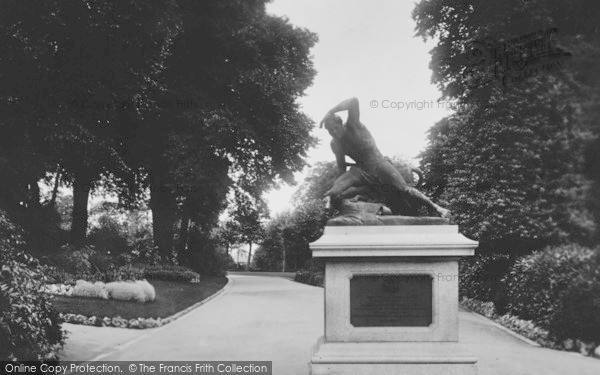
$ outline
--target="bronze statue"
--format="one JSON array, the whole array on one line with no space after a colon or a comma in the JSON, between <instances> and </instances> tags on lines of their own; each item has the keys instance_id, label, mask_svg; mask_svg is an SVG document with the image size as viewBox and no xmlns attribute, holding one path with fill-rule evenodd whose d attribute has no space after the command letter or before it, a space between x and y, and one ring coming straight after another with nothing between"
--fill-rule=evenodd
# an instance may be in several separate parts
<instances>
[{"instance_id":1,"label":"bronze statue","mask_svg":"<svg viewBox=\"0 0 600 375\"><path fill-rule=\"evenodd\" d=\"M409 207L413 201L432 208L443 218L450 217L450 211L434 203L426 196L418 190L407 183L407 177L411 177L410 170L404 171L405 176L395 167L389 159L383 156L377 147L371 134L364 124L359 121L359 103L357 98L350 98L338 104L329 111L320 123L320 127L325 127L333 138L331 142L331 148L335 155L340 174L331 188L325 193L328 207L338 208L343 215L349 213L356 214L357 209L368 215L377 215L393 214L407 215L407 210L402 208ZM363 201L374 203L384 202L392 194L396 199L391 208L384 204L379 212L372 212L363 210L352 202ZM349 112L345 125L336 113L345 110ZM345 159L346 155L354 160L355 164L347 163ZM368 222L373 221L371 217Z\"/></svg>"}]
</instances>

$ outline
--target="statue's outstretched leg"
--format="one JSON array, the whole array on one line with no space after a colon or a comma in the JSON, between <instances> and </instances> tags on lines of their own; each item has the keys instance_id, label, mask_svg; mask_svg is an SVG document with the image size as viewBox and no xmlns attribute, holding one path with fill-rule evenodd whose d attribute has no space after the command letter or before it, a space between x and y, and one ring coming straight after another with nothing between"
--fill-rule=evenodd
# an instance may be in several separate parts
<instances>
[{"instance_id":1,"label":"statue's outstretched leg","mask_svg":"<svg viewBox=\"0 0 600 375\"><path fill-rule=\"evenodd\" d=\"M450 210L444 208L436 204L429 198L424 194L418 190L412 187L404 187L404 191L400 190L401 192L406 193L418 199L434 209L441 217L445 218L449 218L451 214Z\"/></svg>"},{"instance_id":2,"label":"statue's outstretched leg","mask_svg":"<svg viewBox=\"0 0 600 375\"><path fill-rule=\"evenodd\" d=\"M450 211L434 203L424 194L415 188L412 187L407 184L398 170L394 167L392 163L387 160L378 164L375 168L375 175L382 181L382 186L389 185L388 187L397 194L406 194L417 199L435 210L441 217L448 218L450 217Z\"/></svg>"}]
</instances>

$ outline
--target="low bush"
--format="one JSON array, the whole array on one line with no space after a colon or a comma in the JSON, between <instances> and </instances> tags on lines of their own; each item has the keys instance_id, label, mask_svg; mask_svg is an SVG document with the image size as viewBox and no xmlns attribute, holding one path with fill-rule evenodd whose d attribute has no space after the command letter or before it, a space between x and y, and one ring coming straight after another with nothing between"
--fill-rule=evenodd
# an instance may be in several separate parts
<instances>
[{"instance_id":1,"label":"low bush","mask_svg":"<svg viewBox=\"0 0 600 375\"><path fill-rule=\"evenodd\" d=\"M115 269L105 273L104 282L120 281L135 280L140 280L145 278L144 273L144 266L138 265L134 265L128 264Z\"/></svg>"},{"instance_id":2,"label":"low bush","mask_svg":"<svg viewBox=\"0 0 600 375\"><path fill-rule=\"evenodd\" d=\"M133 282L112 282L105 285L106 289L110 298L112 299L125 301L148 302L154 301L156 294L153 286L146 281L137 281Z\"/></svg>"},{"instance_id":3,"label":"low bush","mask_svg":"<svg viewBox=\"0 0 600 375\"><path fill-rule=\"evenodd\" d=\"M174 265L166 265L149 266L143 266L143 277L149 280L173 281L186 282L200 282L200 274L191 270L187 267Z\"/></svg>"},{"instance_id":4,"label":"low bush","mask_svg":"<svg viewBox=\"0 0 600 375\"><path fill-rule=\"evenodd\" d=\"M82 280L78 280L72 292L72 296L79 297L91 298L108 299L109 295L104 283L100 282L92 283Z\"/></svg>"},{"instance_id":5,"label":"low bush","mask_svg":"<svg viewBox=\"0 0 600 375\"><path fill-rule=\"evenodd\" d=\"M64 333L60 327L62 321L57 312L53 309L50 296L39 291L47 281L42 272L42 268L36 259L26 254L21 230L11 223L4 212L0 210L0 263L1 267L0 278L0 360L16 360L20 361L57 359L56 352L64 342Z\"/></svg>"},{"instance_id":6,"label":"low bush","mask_svg":"<svg viewBox=\"0 0 600 375\"><path fill-rule=\"evenodd\" d=\"M112 216L108 213L103 213L98 219L98 224L92 227L88 236L88 243L100 251L109 253L110 254L122 254L128 250L128 236L122 225Z\"/></svg>"},{"instance_id":7,"label":"low bush","mask_svg":"<svg viewBox=\"0 0 600 375\"><path fill-rule=\"evenodd\" d=\"M479 300L465 297L463 297L460 302L462 306L466 307L481 314L505 327L526 337L536 342L542 346L557 349L562 349L562 346L557 342L552 340L548 331L536 326L533 322L521 319L510 314L501 315L496 314L495 307L493 302L483 302ZM567 350L571 350L569 347Z\"/></svg>"},{"instance_id":8,"label":"low bush","mask_svg":"<svg viewBox=\"0 0 600 375\"><path fill-rule=\"evenodd\" d=\"M154 287L145 280L129 281L120 281L110 282L106 284L102 282L91 283L83 280L78 280L70 296L79 297L105 299L110 299L126 301L147 302L155 301L156 293Z\"/></svg>"},{"instance_id":9,"label":"low bush","mask_svg":"<svg viewBox=\"0 0 600 375\"><path fill-rule=\"evenodd\" d=\"M42 261L46 264L73 275L83 275L93 273L93 266L90 260L91 256L94 252L93 247L83 247L79 248L69 245L65 245L61 247L59 252L42 257Z\"/></svg>"},{"instance_id":10,"label":"low bush","mask_svg":"<svg viewBox=\"0 0 600 375\"><path fill-rule=\"evenodd\" d=\"M45 276L49 284L60 284L75 285L77 278L73 275L63 270L51 265L43 264L40 269Z\"/></svg>"},{"instance_id":11,"label":"low bush","mask_svg":"<svg viewBox=\"0 0 600 375\"><path fill-rule=\"evenodd\" d=\"M593 250L575 245L569 245L536 252L517 261L512 267L506 279L508 303L507 308L510 313L526 320L531 320L541 327L547 329L559 340L573 337L588 341L600 342L600 249Z\"/></svg>"},{"instance_id":12,"label":"low bush","mask_svg":"<svg viewBox=\"0 0 600 375\"><path fill-rule=\"evenodd\" d=\"M155 289L150 283L145 280L138 280L134 283L143 290L145 296L145 300L148 301L154 301L156 297L156 293Z\"/></svg>"},{"instance_id":13,"label":"low bush","mask_svg":"<svg viewBox=\"0 0 600 375\"><path fill-rule=\"evenodd\" d=\"M301 283L310 284L310 279L312 275L313 274L309 271L307 270L300 270L298 271L297 271L295 276L294 281Z\"/></svg>"},{"instance_id":14,"label":"low bush","mask_svg":"<svg viewBox=\"0 0 600 375\"><path fill-rule=\"evenodd\" d=\"M499 313L504 313L506 304L506 294L503 279L508 273L514 261L508 254L489 254L477 255L472 258L461 260L459 268L459 293L461 297L472 298L487 302L493 302Z\"/></svg>"},{"instance_id":15,"label":"low bush","mask_svg":"<svg viewBox=\"0 0 600 375\"><path fill-rule=\"evenodd\" d=\"M296 275L294 281L311 285L322 287L324 286L325 268L324 264L321 260L317 259L310 259L304 263L304 267L296 272Z\"/></svg>"},{"instance_id":16,"label":"low bush","mask_svg":"<svg viewBox=\"0 0 600 375\"><path fill-rule=\"evenodd\" d=\"M320 271L306 270L298 270L296 274L294 281L306 284L320 287L324 287L324 273Z\"/></svg>"},{"instance_id":17,"label":"low bush","mask_svg":"<svg viewBox=\"0 0 600 375\"><path fill-rule=\"evenodd\" d=\"M134 264L136 265L129 264L118 267L112 267L104 271L71 273L54 266L48 265L43 266L44 274L48 276L48 282L51 284L59 284L76 285L76 280L81 279L90 282L102 282L106 283L115 281L150 280L155 280L185 282L191 282L195 283L200 281L200 274L189 269L183 266L159 264L160 265Z\"/></svg>"},{"instance_id":18,"label":"low bush","mask_svg":"<svg viewBox=\"0 0 600 375\"><path fill-rule=\"evenodd\" d=\"M230 259L220 250L217 240L204 231L196 229L189 232L190 239L188 249L178 255L178 262L189 265L192 270L202 274L202 275L221 276L225 276L225 266Z\"/></svg>"}]
</instances>

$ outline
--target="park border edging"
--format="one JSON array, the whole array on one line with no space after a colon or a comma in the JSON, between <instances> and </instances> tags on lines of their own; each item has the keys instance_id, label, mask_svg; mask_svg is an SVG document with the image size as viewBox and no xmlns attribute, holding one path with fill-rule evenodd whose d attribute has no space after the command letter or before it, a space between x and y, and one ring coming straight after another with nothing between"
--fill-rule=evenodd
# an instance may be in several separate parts
<instances>
[{"instance_id":1,"label":"park border edging","mask_svg":"<svg viewBox=\"0 0 600 375\"><path fill-rule=\"evenodd\" d=\"M129 329L149 329L161 327L177 319L221 294L230 283L231 281L227 276L227 283L220 289L204 299L188 307L165 318L146 318L126 319L119 316L111 317L106 317L101 318L96 316L87 316L82 314L60 313L59 316L63 319L65 323L101 327L109 327Z\"/></svg>"}]
</instances>

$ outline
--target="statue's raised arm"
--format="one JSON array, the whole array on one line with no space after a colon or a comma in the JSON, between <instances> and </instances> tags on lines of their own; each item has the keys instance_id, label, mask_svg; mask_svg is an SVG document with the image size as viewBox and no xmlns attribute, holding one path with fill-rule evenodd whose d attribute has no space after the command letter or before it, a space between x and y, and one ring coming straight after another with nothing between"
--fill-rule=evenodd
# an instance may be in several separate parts
<instances>
[{"instance_id":1,"label":"statue's raised arm","mask_svg":"<svg viewBox=\"0 0 600 375\"><path fill-rule=\"evenodd\" d=\"M343 111L348 111L348 122L358 123L360 120L359 102L357 98L353 97L343 101L338 104L328 111L328 112L320 123L320 128L322 128L326 121L328 117L338 112Z\"/></svg>"}]
</instances>

